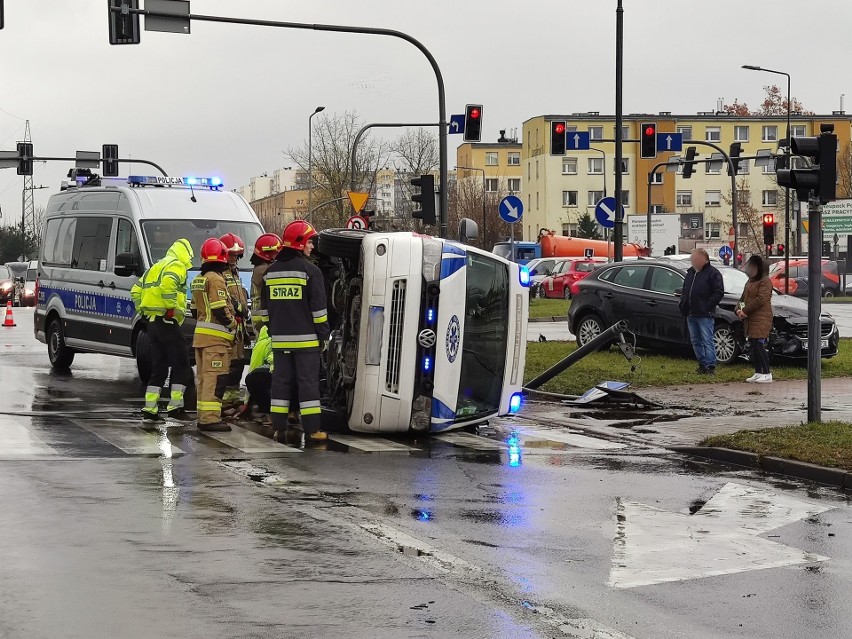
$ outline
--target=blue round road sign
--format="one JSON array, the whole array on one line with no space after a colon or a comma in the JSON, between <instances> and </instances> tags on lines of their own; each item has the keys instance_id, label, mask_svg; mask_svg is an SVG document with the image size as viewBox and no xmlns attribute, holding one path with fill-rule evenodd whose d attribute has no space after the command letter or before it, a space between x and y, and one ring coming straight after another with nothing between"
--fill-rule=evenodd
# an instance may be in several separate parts
<instances>
[{"instance_id":1,"label":"blue round road sign","mask_svg":"<svg viewBox=\"0 0 852 639\"><path fill-rule=\"evenodd\" d=\"M606 228L615 228L615 223L616 199L613 197L606 197L599 201L595 208L595 215L597 220L600 225Z\"/></svg>"},{"instance_id":2,"label":"blue round road sign","mask_svg":"<svg viewBox=\"0 0 852 639\"><path fill-rule=\"evenodd\" d=\"M727 245L722 245L718 250L718 252L720 259L730 259L733 255L733 251L731 247Z\"/></svg>"},{"instance_id":3,"label":"blue round road sign","mask_svg":"<svg viewBox=\"0 0 852 639\"><path fill-rule=\"evenodd\" d=\"M499 214L502 220L507 223L512 224L519 222L523 215L524 210L522 201L518 196L510 195L503 198L500 203L498 208Z\"/></svg>"}]
</instances>

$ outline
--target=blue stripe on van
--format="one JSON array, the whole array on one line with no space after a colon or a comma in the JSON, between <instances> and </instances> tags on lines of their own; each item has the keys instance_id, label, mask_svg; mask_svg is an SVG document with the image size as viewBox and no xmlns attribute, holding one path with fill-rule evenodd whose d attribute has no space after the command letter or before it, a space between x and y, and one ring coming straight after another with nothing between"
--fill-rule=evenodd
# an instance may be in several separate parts
<instances>
[{"instance_id":1,"label":"blue stripe on van","mask_svg":"<svg viewBox=\"0 0 852 639\"><path fill-rule=\"evenodd\" d=\"M44 307L53 296L58 297L67 311L95 316L130 319L134 317L135 313L134 305L129 298L67 289L40 286L38 290L38 307Z\"/></svg>"}]
</instances>

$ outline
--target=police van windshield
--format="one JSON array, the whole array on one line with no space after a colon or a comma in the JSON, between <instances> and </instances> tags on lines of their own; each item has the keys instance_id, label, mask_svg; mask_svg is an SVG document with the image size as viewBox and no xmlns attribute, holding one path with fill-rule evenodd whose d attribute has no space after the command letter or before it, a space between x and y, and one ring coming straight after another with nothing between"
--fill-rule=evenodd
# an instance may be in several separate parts
<instances>
[{"instance_id":1,"label":"police van windshield","mask_svg":"<svg viewBox=\"0 0 852 639\"><path fill-rule=\"evenodd\" d=\"M236 234L245 242L246 252L238 265L241 270L252 270L250 259L256 239L264 232L261 226L252 222L219 221L211 220L144 220L141 225L152 263L162 259L173 243L178 239L188 239L194 250L193 268L201 268L200 248L204 241L211 238L218 238L230 232Z\"/></svg>"}]
</instances>

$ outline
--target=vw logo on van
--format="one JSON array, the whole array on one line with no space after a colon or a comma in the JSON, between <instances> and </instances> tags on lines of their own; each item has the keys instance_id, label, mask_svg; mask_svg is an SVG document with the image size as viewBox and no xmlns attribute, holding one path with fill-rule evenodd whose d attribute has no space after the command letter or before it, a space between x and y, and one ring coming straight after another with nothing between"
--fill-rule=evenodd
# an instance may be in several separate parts
<instances>
[{"instance_id":1,"label":"vw logo on van","mask_svg":"<svg viewBox=\"0 0 852 639\"><path fill-rule=\"evenodd\" d=\"M446 352L447 358L450 363L454 362L457 356L461 339L460 330L460 323L458 317L453 315L449 323L446 335Z\"/></svg>"},{"instance_id":2,"label":"vw logo on van","mask_svg":"<svg viewBox=\"0 0 852 639\"><path fill-rule=\"evenodd\" d=\"M421 347L425 349L431 349L435 345L437 337L435 332L431 329L423 329L418 335L418 341Z\"/></svg>"}]
</instances>

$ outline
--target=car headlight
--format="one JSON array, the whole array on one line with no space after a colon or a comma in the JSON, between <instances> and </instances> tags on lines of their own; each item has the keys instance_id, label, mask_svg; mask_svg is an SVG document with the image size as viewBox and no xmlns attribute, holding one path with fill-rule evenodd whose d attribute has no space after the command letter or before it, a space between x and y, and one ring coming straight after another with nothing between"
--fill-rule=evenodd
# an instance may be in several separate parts
<instances>
[{"instance_id":1,"label":"car headlight","mask_svg":"<svg viewBox=\"0 0 852 639\"><path fill-rule=\"evenodd\" d=\"M7 292L11 290L13 288L13 284L9 282L6 282L1 285L0 284L0 289Z\"/></svg>"}]
</instances>

